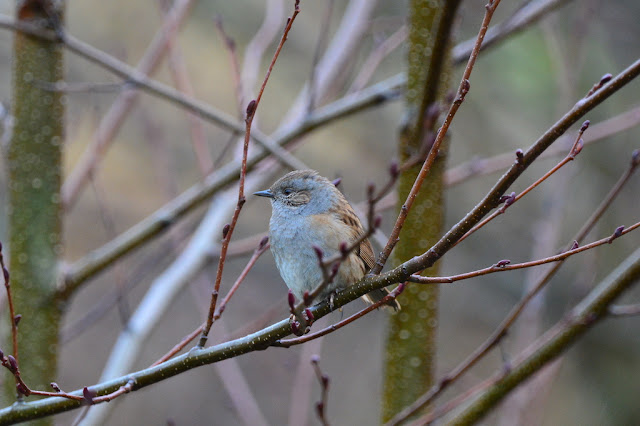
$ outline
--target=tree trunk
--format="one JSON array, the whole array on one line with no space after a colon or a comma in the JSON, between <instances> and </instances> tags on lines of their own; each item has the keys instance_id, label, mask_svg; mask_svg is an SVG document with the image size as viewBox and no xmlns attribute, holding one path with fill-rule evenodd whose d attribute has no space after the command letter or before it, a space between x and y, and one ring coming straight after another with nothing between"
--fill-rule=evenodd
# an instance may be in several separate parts
<instances>
[{"instance_id":1,"label":"tree trunk","mask_svg":"<svg viewBox=\"0 0 640 426\"><path fill-rule=\"evenodd\" d=\"M459 0L445 1L411 0L409 14L408 60L405 122L399 136L399 156L401 164L413 159L419 158L415 166L409 168L400 175L398 183L399 207L404 203L433 141L438 120L434 119L432 104L443 98L448 86L450 63L450 32ZM402 309L397 315L391 316L386 347L382 421L387 421L431 387L434 380L439 287L435 286L410 285L400 297ZM444 215L443 192L443 173L445 169L445 153L446 149L444 145L413 205L400 235L400 241L395 249L392 260L395 265L425 251L438 240L442 232ZM430 268L428 274L436 274L436 268Z\"/></svg>"},{"instance_id":2,"label":"tree trunk","mask_svg":"<svg viewBox=\"0 0 640 426\"><path fill-rule=\"evenodd\" d=\"M59 327L61 310L55 296L59 260L62 254L60 187L61 183L64 106L63 94L43 90L40 83L55 82L63 78L63 48L59 43L49 42L16 32L14 42L12 110L15 120L12 138L6 152L8 169L8 186L9 270L11 274L11 286L16 313L22 315L18 335L18 361L22 377L30 388L50 391L49 383L56 378ZM17 5L17 18L24 22L42 25L50 28L62 19L63 2L20 1ZM4 395L8 402L16 398L15 382L7 377ZM5 342L2 348L7 354L12 353L11 344ZM49 5L45 11L41 4Z\"/></svg>"}]
</instances>

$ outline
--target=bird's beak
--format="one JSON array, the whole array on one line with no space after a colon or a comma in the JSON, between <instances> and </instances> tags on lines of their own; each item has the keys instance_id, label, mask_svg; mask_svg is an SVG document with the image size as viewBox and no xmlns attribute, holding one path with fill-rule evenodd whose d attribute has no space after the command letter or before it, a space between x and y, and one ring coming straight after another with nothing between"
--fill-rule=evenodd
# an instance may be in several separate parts
<instances>
[{"instance_id":1,"label":"bird's beak","mask_svg":"<svg viewBox=\"0 0 640 426\"><path fill-rule=\"evenodd\" d=\"M274 197L273 193L269 190L262 190L264 191L259 191L254 193L253 195L259 196L263 197L274 198Z\"/></svg>"}]
</instances>

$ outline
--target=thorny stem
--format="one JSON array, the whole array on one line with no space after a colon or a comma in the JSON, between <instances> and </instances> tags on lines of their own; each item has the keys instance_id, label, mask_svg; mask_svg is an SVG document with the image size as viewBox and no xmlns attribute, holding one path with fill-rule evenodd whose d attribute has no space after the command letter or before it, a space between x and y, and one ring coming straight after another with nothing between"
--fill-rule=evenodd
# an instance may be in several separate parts
<instances>
[{"instance_id":1,"label":"thorny stem","mask_svg":"<svg viewBox=\"0 0 640 426\"><path fill-rule=\"evenodd\" d=\"M217 299L222 279L222 274L226 260L226 253L241 210L245 202L244 189L245 180L247 169L248 148L251 137L251 127L256 110L259 104L270 75L277 59L295 19L299 12L299 0L296 0L293 15L289 18L282 37L275 52L256 99L249 102L246 112L245 127L245 135L240 176L238 196L238 201L230 224L223 233L224 234L215 282L214 289L212 293L211 301L206 323L197 347L204 347L210 330L212 325L215 312Z\"/></svg>"},{"instance_id":2,"label":"thorny stem","mask_svg":"<svg viewBox=\"0 0 640 426\"><path fill-rule=\"evenodd\" d=\"M427 157L424 162L411 190L408 195L406 200L401 209L388 241L378 260L372 270L372 274L379 274L386 263L393 249L397 243L400 232L417 195L438 154L439 150L453 119L470 88L470 84L469 79L482 44L485 35L494 12L501 0L492 0L486 5L486 9L483 21L457 91L457 95L450 107L448 113L442 126L439 130Z\"/></svg>"},{"instance_id":3,"label":"thorny stem","mask_svg":"<svg viewBox=\"0 0 640 426\"><path fill-rule=\"evenodd\" d=\"M579 131L574 143L568 154L557 164L532 184L519 194L517 196L513 195L505 198L505 202L501 208L496 210L477 224L457 241L456 245L460 243L497 217L505 212L508 208L514 204L572 160L580 153L584 145L582 136L591 123L587 120L583 124ZM522 151L518 150L516 154L516 163L522 161L523 155Z\"/></svg>"}]
</instances>

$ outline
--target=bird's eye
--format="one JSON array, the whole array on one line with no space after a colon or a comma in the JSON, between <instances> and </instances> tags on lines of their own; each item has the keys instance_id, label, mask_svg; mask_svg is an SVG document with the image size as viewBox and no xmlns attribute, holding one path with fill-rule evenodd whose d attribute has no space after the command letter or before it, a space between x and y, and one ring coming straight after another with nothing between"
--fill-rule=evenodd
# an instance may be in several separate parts
<instances>
[{"instance_id":1,"label":"bird's eye","mask_svg":"<svg viewBox=\"0 0 640 426\"><path fill-rule=\"evenodd\" d=\"M288 196L289 194L290 196L293 192L294 191L290 188L286 188L283 190L283 194Z\"/></svg>"}]
</instances>

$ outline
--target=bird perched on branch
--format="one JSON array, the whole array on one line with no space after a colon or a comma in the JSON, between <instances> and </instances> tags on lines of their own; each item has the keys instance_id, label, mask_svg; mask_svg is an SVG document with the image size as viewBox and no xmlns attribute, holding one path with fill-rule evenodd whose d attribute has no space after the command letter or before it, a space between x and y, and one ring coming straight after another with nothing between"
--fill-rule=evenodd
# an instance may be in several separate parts
<instances>
[{"instance_id":1,"label":"bird perched on branch","mask_svg":"<svg viewBox=\"0 0 640 426\"><path fill-rule=\"evenodd\" d=\"M272 206L272 214L269 227L269 235L272 253L283 280L298 300L304 300L306 291L307 299L320 284L324 285L313 300L320 301L341 290L361 280L368 271L373 267L375 260L373 249L360 220L349 203L332 182L312 170L297 170L289 173L278 180L267 190L256 192L254 195L270 198ZM368 303L374 303L380 300L390 292L383 288L372 291L363 297ZM397 311L400 307L396 300L392 299L386 303Z\"/></svg>"}]
</instances>

